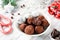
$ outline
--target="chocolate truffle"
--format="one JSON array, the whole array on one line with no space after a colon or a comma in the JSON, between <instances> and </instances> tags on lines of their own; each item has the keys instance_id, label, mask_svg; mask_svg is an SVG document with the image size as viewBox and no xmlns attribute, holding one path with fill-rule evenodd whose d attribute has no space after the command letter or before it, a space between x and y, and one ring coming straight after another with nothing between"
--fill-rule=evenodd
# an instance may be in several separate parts
<instances>
[{"instance_id":1,"label":"chocolate truffle","mask_svg":"<svg viewBox=\"0 0 60 40\"><path fill-rule=\"evenodd\" d=\"M35 29L36 33L40 34L41 33L44 31L43 26L36 26Z\"/></svg>"},{"instance_id":2,"label":"chocolate truffle","mask_svg":"<svg viewBox=\"0 0 60 40\"><path fill-rule=\"evenodd\" d=\"M42 21L37 18L34 18L33 23L33 24L38 26L41 25Z\"/></svg>"},{"instance_id":3,"label":"chocolate truffle","mask_svg":"<svg viewBox=\"0 0 60 40\"><path fill-rule=\"evenodd\" d=\"M27 20L28 25L29 24L32 24L33 18L31 17L30 16Z\"/></svg>"},{"instance_id":4,"label":"chocolate truffle","mask_svg":"<svg viewBox=\"0 0 60 40\"><path fill-rule=\"evenodd\" d=\"M56 29L54 29L51 34L52 38L54 38L54 39L59 36L60 32L59 34L59 30L58 32Z\"/></svg>"},{"instance_id":5,"label":"chocolate truffle","mask_svg":"<svg viewBox=\"0 0 60 40\"><path fill-rule=\"evenodd\" d=\"M28 27L27 25L24 31L25 33L30 35L34 33L34 27L32 25L28 25Z\"/></svg>"},{"instance_id":6,"label":"chocolate truffle","mask_svg":"<svg viewBox=\"0 0 60 40\"><path fill-rule=\"evenodd\" d=\"M28 17L24 23L19 25L19 27L22 31L23 32L30 35L35 34L39 34L45 31L45 30L49 25L48 21L43 17L45 16L40 16L40 15L36 17Z\"/></svg>"},{"instance_id":7,"label":"chocolate truffle","mask_svg":"<svg viewBox=\"0 0 60 40\"><path fill-rule=\"evenodd\" d=\"M25 31L24 30L26 26L26 24L22 23L24 24L20 24L19 27L21 31Z\"/></svg>"},{"instance_id":8,"label":"chocolate truffle","mask_svg":"<svg viewBox=\"0 0 60 40\"><path fill-rule=\"evenodd\" d=\"M44 16L39 15L38 18L39 19L41 20L44 19Z\"/></svg>"},{"instance_id":9,"label":"chocolate truffle","mask_svg":"<svg viewBox=\"0 0 60 40\"><path fill-rule=\"evenodd\" d=\"M43 19L42 22L42 26L47 27L49 26L49 24L47 20L45 19Z\"/></svg>"}]
</instances>

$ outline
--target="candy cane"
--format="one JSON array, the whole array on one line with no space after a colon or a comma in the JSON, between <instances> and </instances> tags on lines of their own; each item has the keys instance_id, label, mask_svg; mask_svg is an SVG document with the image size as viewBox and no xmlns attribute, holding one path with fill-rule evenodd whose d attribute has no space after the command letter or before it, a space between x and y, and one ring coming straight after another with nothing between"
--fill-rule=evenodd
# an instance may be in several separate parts
<instances>
[{"instance_id":1,"label":"candy cane","mask_svg":"<svg viewBox=\"0 0 60 40\"><path fill-rule=\"evenodd\" d=\"M3 25L8 25L12 24L12 22L9 18L4 16L0 14L0 23ZM1 19L7 20L5 21L8 21L8 23L3 23L5 22Z\"/></svg>"},{"instance_id":2,"label":"candy cane","mask_svg":"<svg viewBox=\"0 0 60 40\"><path fill-rule=\"evenodd\" d=\"M11 25L7 25L9 29L8 31L5 31L3 27L7 27L0 24L0 30L3 34L7 34L11 33L13 29L12 29Z\"/></svg>"},{"instance_id":3,"label":"candy cane","mask_svg":"<svg viewBox=\"0 0 60 40\"><path fill-rule=\"evenodd\" d=\"M8 34L12 32L12 21L8 18L4 16L1 14L0 15L0 31L5 34ZM10 29L6 31L5 32L4 27L7 28L8 28ZM6 20L7 21L9 22L7 23L5 23L2 19Z\"/></svg>"}]
</instances>

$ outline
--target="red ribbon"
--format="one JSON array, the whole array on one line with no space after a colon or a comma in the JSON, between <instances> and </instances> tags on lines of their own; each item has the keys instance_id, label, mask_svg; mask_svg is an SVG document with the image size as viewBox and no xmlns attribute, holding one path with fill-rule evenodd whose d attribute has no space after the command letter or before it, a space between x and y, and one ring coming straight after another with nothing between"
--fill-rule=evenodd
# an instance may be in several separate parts
<instances>
[{"instance_id":1,"label":"red ribbon","mask_svg":"<svg viewBox=\"0 0 60 40\"><path fill-rule=\"evenodd\" d=\"M54 1L48 8L48 10L49 14L53 15L57 18L60 19L60 0L54 0Z\"/></svg>"}]
</instances>

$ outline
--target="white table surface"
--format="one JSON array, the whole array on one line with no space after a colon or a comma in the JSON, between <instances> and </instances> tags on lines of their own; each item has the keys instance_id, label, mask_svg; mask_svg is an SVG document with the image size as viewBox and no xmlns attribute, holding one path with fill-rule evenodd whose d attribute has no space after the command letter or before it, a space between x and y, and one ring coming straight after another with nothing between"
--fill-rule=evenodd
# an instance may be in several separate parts
<instances>
[{"instance_id":1,"label":"white table surface","mask_svg":"<svg viewBox=\"0 0 60 40\"><path fill-rule=\"evenodd\" d=\"M22 14L20 15L24 14L23 15L30 13L32 13L36 10L38 10L42 11L48 15L46 16L49 16L52 21L52 26L54 23L54 27L58 29L60 28L58 27L60 23L59 24L59 20L58 20L52 16L49 15L46 11L47 8L43 10L40 10L40 5L38 1L36 0L22 0L17 3L19 6L23 4L27 5L26 6L26 7L22 9L23 8L19 8L18 11L18 12L16 12L14 17L15 17L15 19L13 21L13 23L12 28L13 26L13 32L11 34L7 35L5 35L0 32L0 40L53 40L48 36L42 37L44 36L38 37L33 37L25 36L22 34L20 32L16 26L15 24L17 23L15 22L14 22L15 20L16 22L16 18L18 19L20 17L16 14L19 12ZM5 14L4 10L0 7L0 14L4 14L5 16ZM8 14L6 16L10 15L10 16L12 15ZM10 17L9 16L9 18L10 18ZM55 24L56 24L56 25L55 26Z\"/></svg>"}]
</instances>

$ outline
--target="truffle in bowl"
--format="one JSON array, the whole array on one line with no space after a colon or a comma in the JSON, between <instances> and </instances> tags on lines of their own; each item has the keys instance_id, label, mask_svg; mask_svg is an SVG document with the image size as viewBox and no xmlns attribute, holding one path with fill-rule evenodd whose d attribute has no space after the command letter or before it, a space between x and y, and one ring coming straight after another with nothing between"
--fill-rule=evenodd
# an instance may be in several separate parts
<instances>
[{"instance_id":1,"label":"truffle in bowl","mask_svg":"<svg viewBox=\"0 0 60 40\"><path fill-rule=\"evenodd\" d=\"M47 35L52 31L51 28L52 24L51 26L51 19L50 21L49 17L47 17L42 14L43 15L40 14L36 16L31 15L24 20L26 21L21 22L23 23L18 24L18 28L22 33L23 34L31 36L39 36L44 34Z\"/></svg>"}]
</instances>

